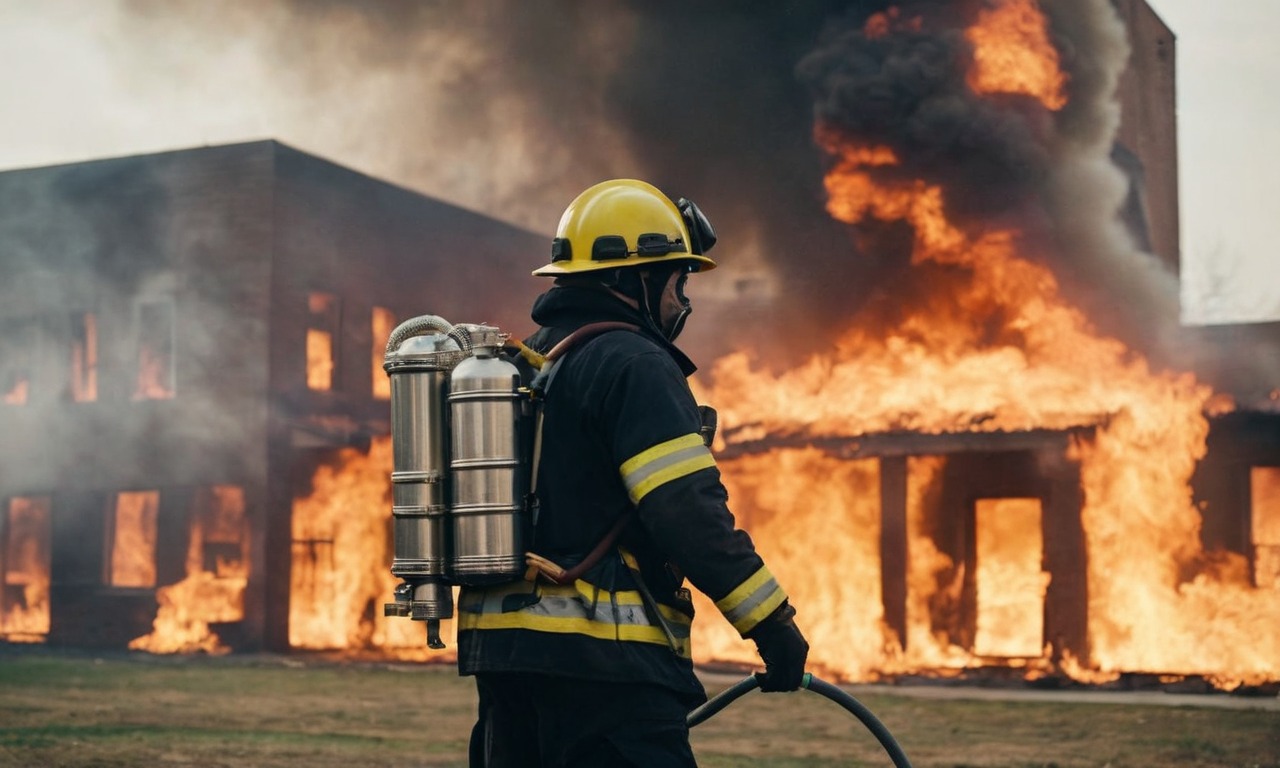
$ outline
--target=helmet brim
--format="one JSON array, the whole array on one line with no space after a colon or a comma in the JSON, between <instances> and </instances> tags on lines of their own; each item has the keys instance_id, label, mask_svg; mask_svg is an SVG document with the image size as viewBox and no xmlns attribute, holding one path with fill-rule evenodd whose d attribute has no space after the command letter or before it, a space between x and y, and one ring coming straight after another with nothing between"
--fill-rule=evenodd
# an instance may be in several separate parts
<instances>
[{"instance_id":1,"label":"helmet brim","mask_svg":"<svg viewBox=\"0 0 1280 768\"><path fill-rule=\"evenodd\" d=\"M558 276L579 274L623 268L640 268L651 265L676 262L691 262L697 265L697 271L704 272L714 269L717 265L715 261L705 256L685 253L673 253L662 256L631 256L625 259L602 261L571 261L553 262L532 271L533 276Z\"/></svg>"}]
</instances>

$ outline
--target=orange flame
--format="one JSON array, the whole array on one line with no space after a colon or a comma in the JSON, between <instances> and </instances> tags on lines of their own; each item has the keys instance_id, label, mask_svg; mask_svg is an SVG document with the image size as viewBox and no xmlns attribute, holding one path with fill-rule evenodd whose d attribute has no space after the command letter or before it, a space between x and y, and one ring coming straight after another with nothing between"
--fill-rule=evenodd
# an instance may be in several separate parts
<instances>
[{"instance_id":1,"label":"orange flame","mask_svg":"<svg viewBox=\"0 0 1280 768\"><path fill-rule=\"evenodd\" d=\"M1251 528L1254 553L1254 582L1260 586L1280 588L1280 467L1254 467L1251 471L1250 485L1253 502L1253 511Z\"/></svg>"},{"instance_id":2,"label":"orange flame","mask_svg":"<svg viewBox=\"0 0 1280 768\"><path fill-rule=\"evenodd\" d=\"M79 317L78 337L73 342L71 365L71 391L73 402L91 402L97 400L97 372L98 360L96 316L90 312Z\"/></svg>"},{"instance_id":3,"label":"orange flame","mask_svg":"<svg viewBox=\"0 0 1280 768\"><path fill-rule=\"evenodd\" d=\"M309 389L320 391L329 391L332 387L332 380L334 367L332 334L325 331L314 329L308 329L306 339L306 381Z\"/></svg>"},{"instance_id":4,"label":"orange flame","mask_svg":"<svg viewBox=\"0 0 1280 768\"><path fill-rule=\"evenodd\" d=\"M1051 110L1061 109L1068 102L1065 95L1066 77L1060 70L1058 53L1049 40L1044 17L1035 0L1003 0L993 7L980 10L977 23L966 30L966 37L974 47L974 64L968 75L969 86L979 94L1021 94L1034 97Z\"/></svg>"},{"instance_id":5,"label":"orange flame","mask_svg":"<svg viewBox=\"0 0 1280 768\"><path fill-rule=\"evenodd\" d=\"M8 641L40 641L50 630L50 611L49 594L50 582L49 515L50 503L48 497L12 497L0 526L4 548L0 554L0 634Z\"/></svg>"},{"instance_id":6,"label":"orange flame","mask_svg":"<svg viewBox=\"0 0 1280 768\"><path fill-rule=\"evenodd\" d=\"M1042 655L1044 643L1043 626L1044 597L1050 575L1041 570L1043 558L1041 504L1038 498L979 499L975 506L975 556L976 628L973 643L975 656L1036 657Z\"/></svg>"},{"instance_id":7,"label":"orange flame","mask_svg":"<svg viewBox=\"0 0 1280 768\"><path fill-rule=\"evenodd\" d=\"M816 664L843 679L867 679L882 673L941 670L992 663L992 655L1039 676L1056 657L1059 670L1080 680L1101 681L1125 671L1206 675L1222 686L1280 677L1280 639L1250 629L1280 622L1276 590L1251 586L1244 557L1203 551L1190 486L1192 472L1205 451L1206 411L1217 398L1190 374L1152 372L1143 357L1097 332L1080 311L1063 300L1052 272L1020 254L1031 246L1016 229L960 229L948 220L941 187L887 173L898 161L888 148L861 145L830 126L819 126L815 137L835 161L825 183L832 217L854 225L870 220L906 222L913 233L912 264L946 266L968 275L917 305L896 308L899 319L885 328L865 317L835 335L832 351L780 373L742 351L717 361L702 395L721 410L721 447L736 448L724 465L738 514L801 611ZM928 533L930 500L946 459L915 457L908 464L908 551L905 638L897 638L882 624L876 483L848 476L851 464L873 477L875 460L839 461L821 450L768 448L770 436L787 436L787 443L852 444L867 435L1038 431L1074 434L1066 459L1078 463L1083 501L1080 512L1087 558L1087 650L1042 648L1042 628L1034 617L1052 575L1040 571L1039 509L1026 500L992 499L975 506L973 563L955 562ZM1064 83L1037 9L1030 2L1006 2L983 14L969 34L976 48L975 91L1033 94L1051 108L1062 107ZM722 629L700 631L701 657L754 661L749 650L724 640ZM1002 71L1035 73L1033 80L1000 83L994 76ZM967 612L972 629L956 632L954 614ZM1009 52L1035 57L1035 67L1019 65ZM1021 532L1017 542L1003 542L1012 524Z\"/></svg>"},{"instance_id":8,"label":"orange flame","mask_svg":"<svg viewBox=\"0 0 1280 768\"><path fill-rule=\"evenodd\" d=\"M390 573L391 559L390 525L391 511L389 478L392 466L390 437L374 438L367 454L353 449L342 449L331 461L319 467L313 477L311 494L295 500L293 512L293 563L290 596L289 641L292 648L359 651L375 649L401 657L426 656L425 633L422 623L382 616L382 604L390 600L398 580ZM431 658L452 658L453 650L431 654ZM450 650L455 646L451 637L446 637ZM452 622L446 622L444 629L452 632Z\"/></svg>"},{"instance_id":9,"label":"orange flame","mask_svg":"<svg viewBox=\"0 0 1280 768\"><path fill-rule=\"evenodd\" d=\"M114 513L110 562L110 582L113 587L149 587L154 585L156 580L156 521L158 512L159 496L158 491L130 491L117 494Z\"/></svg>"},{"instance_id":10,"label":"orange flame","mask_svg":"<svg viewBox=\"0 0 1280 768\"><path fill-rule=\"evenodd\" d=\"M29 396L30 384L30 380L24 377L14 381L13 385L3 396L3 403L10 405L25 405Z\"/></svg>"},{"instance_id":11,"label":"orange flame","mask_svg":"<svg viewBox=\"0 0 1280 768\"><path fill-rule=\"evenodd\" d=\"M171 368L171 360L161 351L153 346L145 344L138 349L138 370L132 400L143 400L172 399L175 394L172 383Z\"/></svg>"},{"instance_id":12,"label":"orange flame","mask_svg":"<svg viewBox=\"0 0 1280 768\"><path fill-rule=\"evenodd\" d=\"M186 579L157 590L158 611L151 633L130 642L129 648L160 654L203 652L220 655L230 650L210 627L213 623L241 621L244 617L244 595L249 573L249 542L243 490L235 486L214 486L193 515L186 561Z\"/></svg>"},{"instance_id":13,"label":"orange flame","mask_svg":"<svg viewBox=\"0 0 1280 768\"><path fill-rule=\"evenodd\" d=\"M920 31L923 26L923 20L920 16L909 17L903 20L900 8L893 6L882 12L872 14L864 24L863 34L870 39L876 39L886 37L893 31Z\"/></svg>"},{"instance_id":14,"label":"orange flame","mask_svg":"<svg viewBox=\"0 0 1280 768\"><path fill-rule=\"evenodd\" d=\"M390 378L383 369L386 342L397 325L395 314L384 307L373 307L371 319L371 370L372 378L371 382L373 397L380 400L389 400L391 395Z\"/></svg>"}]
</instances>

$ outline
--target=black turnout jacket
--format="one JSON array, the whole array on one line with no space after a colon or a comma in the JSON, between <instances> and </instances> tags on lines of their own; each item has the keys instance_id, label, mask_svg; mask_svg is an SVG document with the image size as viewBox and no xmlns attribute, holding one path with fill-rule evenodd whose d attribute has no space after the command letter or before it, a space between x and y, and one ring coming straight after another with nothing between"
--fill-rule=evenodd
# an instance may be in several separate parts
<instances>
[{"instance_id":1,"label":"black turnout jacket","mask_svg":"<svg viewBox=\"0 0 1280 768\"><path fill-rule=\"evenodd\" d=\"M580 343L563 356L546 395L536 493L540 503L529 549L567 569L582 560L623 514L633 517L606 555L572 584L560 585L537 580L462 590L458 603L459 667L463 675L491 672L532 672L602 681L656 683L702 701L706 696L693 671L688 640L693 611L683 578L707 595L743 636L787 599L756 551L748 534L736 528L715 461L700 432L702 417L685 378L695 370L688 358L643 322L638 312L608 292L585 287L557 286L537 299L531 317L542 327L526 343L543 354L579 327L605 320L635 324L636 330L609 330Z\"/></svg>"}]
</instances>

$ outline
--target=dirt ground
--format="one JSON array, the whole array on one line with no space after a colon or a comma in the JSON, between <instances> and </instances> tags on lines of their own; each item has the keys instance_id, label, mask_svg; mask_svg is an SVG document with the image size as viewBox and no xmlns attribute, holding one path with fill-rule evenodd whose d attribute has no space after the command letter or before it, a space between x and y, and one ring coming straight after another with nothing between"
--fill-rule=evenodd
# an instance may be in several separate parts
<instances>
[{"instance_id":1,"label":"dirt ground","mask_svg":"<svg viewBox=\"0 0 1280 768\"><path fill-rule=\"evenodd\" d=\"M336 661L303 656L163 657L140 654L85 655L0 646L0 768L42 766L113 768L128 766L307 766L315 768L465 766L465 746L474 713L474 686L451 666ZM1280 705L1274 697L1180 696L1086 692L1021 691L930 687L855 686L846 688L890 730L916 768L1128 766L1250 766L1280 768ZM791 694L750 693L691 732L695 750L704 768L748 766L889 766L889 756L868 730L845 710L818 695L803 691ZM737 681L738 676L708 673L704 678L712 695Z\"/></svg>"}]
</instances>

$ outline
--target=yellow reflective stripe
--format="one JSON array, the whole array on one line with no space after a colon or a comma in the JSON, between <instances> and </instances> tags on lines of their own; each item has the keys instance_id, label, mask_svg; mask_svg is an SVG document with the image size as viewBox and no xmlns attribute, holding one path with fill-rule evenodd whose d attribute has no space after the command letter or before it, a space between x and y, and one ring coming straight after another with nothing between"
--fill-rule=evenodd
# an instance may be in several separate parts
<instances>
[{"instance_id":1,"label":"yellow reflective stripe","mask_svg":"<svg viewBox=\"0 0 1280 768\"><path fill-rule=\"evenodd\" d=\"M516 629L565 634L579 634L598 639L670 645L669 639L660 626L649 623L640 594L635 591L622 591L612 594L602 589L597 592L594 586L580 579L575 585L539 585L537 602L516 610L502 611L503 598L514 594L528 594L530 587L526 584L505 585L486 589L468 589L459 597L458 630ZM691 621L687 615L660 604L659 609L674 632L679 655L688 658L690 651L689 638Z\"/></svg>"},{"instance_id":2,"label":"yellow reflective stripe","mask_svg":"<svg viewBox=\"0 0 1280 768\"><path fill-rule=\"evenodd\" d=\"M739 633L744 635L775 610L788 598L767 567L763 566L740 584L727 595L715 602L716 606Z\"/></svg>"},{"instance_id":3,"label":"yellow reflective stripe","mask_svg":"<svg viewBox=\"0 0 1280 768\"><path fill-rule=\"evenodd\" d=\"M459 630L520 629L559 634L578 634L598 639L648 643L666 646L670 643L661 628L650 625L619 625L580 619L529 614L523 611L494 614L486 613L476 614L459 611ZM682 646L681 655L688 655L688 639L677 638L677 642Z\"/></svg>"},{"instance_id":4,"label":"yellow reflective stripe","mask_svg":"<svg viewBox=\"0 0 1280 768\"><path fill-rule=\"evenodd\" d=\"M590 603L599 600L609 602L609 592L599 588L579 578L572 586L575 592ZM637 606L643 605L643 597L638 591L630 590L626 590L612 593L614 600L618 605ZM557 585L542 588L544 594L556 594L548 590L565 589Z\"/></svg>"},{"instance_id":5,"label":"yellow reflective stripe","mask_svg":"<svg viewBox=\"0 0 1280 768\"><path fill-rule=\"evenodd\" d=\"M688 615L670 606L660 603L655 600L658 610L667 621L685 625L691 625L691 621ZM625 565L635 572L635 578L640 579L640 567L634 555L627 549L619 546L618 551ZM620 604L624 598L629 600L633 597L643 605L643 596L637 591L622 591L617 593ZM579 579L577 583L593 589L595 587ZM672 631L680 635L681 626L672 626Z\"/></svg>"},{"instance_id":6,"label":"yellow reflective stripe","mask_svg":"<svg viewBox=\"0 0 1280 768\"><path fill-rule=\"evenodd\" d=\"M715 460L700 434L692 433L656 445L625 461L619 470L632 502L638 504L643 497L659 486L702 469L715 466Z\"/></svg>"}]
</instances>

